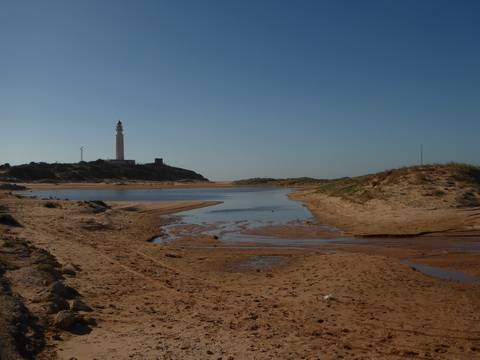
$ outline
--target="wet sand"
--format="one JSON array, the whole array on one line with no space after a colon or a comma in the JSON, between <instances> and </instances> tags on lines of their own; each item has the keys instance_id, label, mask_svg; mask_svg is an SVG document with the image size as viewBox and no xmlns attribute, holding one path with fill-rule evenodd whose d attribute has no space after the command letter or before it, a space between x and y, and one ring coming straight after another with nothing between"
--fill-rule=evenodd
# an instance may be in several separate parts
<instances>
[{"instance_id":1,"label":"wet sand","mask_svg":"<svg viewBox=\"0 0 480 360\"><path fill-rule=\"evenodd\" d=\"M341 247L346 251L389 256L401 259L409 259L412 263L416 263L464 272L473 276L479 276L480 262L479 244L480 234L480 207L457 208L450 206L442 206L437 203L416 203L415 206L398 202L387 203L380 201L371 201L366 204L357 204L340 199L319 194L312 194L307 191L292 194L292 199L299 201L305 201L306 205L318 219L334 226L342 231L342 236L349 236L369 240L362 242L362 246L355 246L355 242L349 242L350 246ZM474 248L478 252L469 252Z\"/></svg>"},{"instance_id":2,"label":"wet sand","mask_svg":"<svg viewBox=\"0 0 480 360\"><path fill-rule=\"evenodd\" d=\"M93 308L97 324L84 333L51 330L48 337L49 348L38 358L83 359L351 359L474 359L480 356L480 287L471 284L440 280L423 274L402 263L401 258L419 259L426 264L443 264L446 268L465 269L474 276L478 255L436 251L438 244L421 246L419 242L397 244L368 239L373 247L350 245L341 248L357 253L318 253L300 250L257 248L229 249L227 244L206 236L186 236L173 244L153 245L149 240L162 234L162 225L169 222L157 215L209 204L138 204L112 203L111 208L100 212L76 202L57 201L59 208L46 208L43 200L18 198L6 195L0 200L24 227L12 228L1 227L2 234L27 240L33 244L52 253L61 264L72 263L82 270L64 281L79 291L84 302ZM257 257L276 257L287 261L268 269L243 266ZM26 296L26 305L33 305ZM179 244L196 246L186 248Z\"/></svg>"}]
</instances>

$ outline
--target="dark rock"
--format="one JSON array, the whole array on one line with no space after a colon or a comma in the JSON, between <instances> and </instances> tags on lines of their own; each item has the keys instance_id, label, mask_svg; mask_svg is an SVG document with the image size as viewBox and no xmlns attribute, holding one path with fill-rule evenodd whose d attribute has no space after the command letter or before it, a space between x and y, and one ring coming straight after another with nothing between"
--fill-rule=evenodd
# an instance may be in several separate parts
<instances>
[{"instance_id":1,"label":"dark rock","mask_svg":"<svg viewBox=\"0 0 480 360\"><path fill-rule=\"evenodd\" d=\"M77 320L81 322L82 324L90 326L96 326L97 324L97 322L95 318L89 315L85 314L81 314L77 316Z\"/></svg>"},{"instance_id":2,"label":"dark rock","mask_svg":"<svg viewBox=\"0 0 480 360\"><path fill-rule=\"evenodd\" d=\"M33 302L40 303L45 302L50 304L52 305L47 305L47 308L51 308L53 312L51 313L55 313L61 310L69 310L70 306L68 302L63 298L56 294L49 291L45 291L40 294L40 295L33 299ZM57 311L54 311L56 307Z\"/></svg>"},{"instance_id":3,"label":"dark rock","mask_svg":"<svg viewBox=\"0 0 480 360\"><path fill-rule=\"evenodd\" d=\"M58 328L63 330L67 330L74 324L75 320L75 314L71 311L67 310L63 310L56 314L54 318L54 326Z\"/></svg>"},{"instance_id":4,"label":"dark rock","mask_svg":"<svg viewBox=\"0 0 480 360\"><path fill-rule=\"evenodd\" d=\"M79 267L71 263L69 263L65 265L60 270L62 274L67 275L76 276L77 271L80 271Z\"/></svg>"},{"instance_id":5,"label":"dark rock","mask_svg":"<svg viewBox=\"0 0 480 360\"><path fill-rule=\"evenodd\" d=\"M57 295L65 299L72 299L79 295L77 291L67 285L66 285L59 281L55 281L57 282L52 283L49 289L49 291L53 294Z\"/></svg>"},{"instance_id":6,"label":"dark rock","mask_svg":"<svg viewBox=\"0 0 480 360\"><path fill-rule=\"evenodd\" d=\"M79 300L71 300L70 303L70 310L75 311L92 312L93 310L92 308L87 305L83 302Z\"/></svg>"},{"instance_id":7,"label":"dark rock","mask_svg":"<svg viewBox=\"0 0 480 360\"><path fill-rule=\"evenodd\" d=\"M52 294L53 296L49 299L50 303L55 304L58 308L60 310L67 310L69 309L69 305L67 301L64 299L58 296L56 296L53 294Z\"/></svg>"}]
</instances>

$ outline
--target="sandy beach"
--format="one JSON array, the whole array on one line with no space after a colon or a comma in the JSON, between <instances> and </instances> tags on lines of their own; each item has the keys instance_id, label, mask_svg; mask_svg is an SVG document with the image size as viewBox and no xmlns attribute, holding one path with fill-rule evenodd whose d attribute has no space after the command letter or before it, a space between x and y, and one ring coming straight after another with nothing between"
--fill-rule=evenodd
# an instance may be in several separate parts
<instances>
[{"instance_id":1,"label":"sandy beach","mask_svg":"<svg viewBox=\"0 0 480 360\"><path fill-rule=\"evenodd\" d=\"M227 248L226 244L207 236L186 237L173 244L153 244L149 240L162 234L162 225L170 221L160 215L213 204L209 202L169 203L108 203L109 207L70 201L55 200L56 207L45 207L45 200L21 198L4 193L0 202L22 226L18 227L0 225L3 242L24 241L53 255L61 267L72 266L76 271L62 274L61 282L78 291L78 298L90 308L89 312L73 310L79 320L66 331L53 326L54 314L46 312L48 300L38 300L38 296L50 283L32 285L22 281L23 273L17 269L8 270L5 275L12 283L12 292L19 296L32 313L49 325L46 332L46 347L35 359L337 359L475 359L480 357L480 287L472 284L442 280L422 274L402 262L403 257L427 265L439 266L479 276L479 255L448 251L438 252L445 234L475 233L480 211L475 209L436 216L397 210L394 214L381 208L367 216L362 208L345 210L348 204L331 198L310 198L305 202L319 219L334 225L348 234L362 236L395 233L404 229L405 233L427 232L430 237L436 236L437 242L385 243L372 238L370 248L351 245L344 248L355 253L335 253L266 248ZM246 265L262 257L277 259L278 265L260 269ZM4 246L2 255L9 257L8 248ZM179 244L210 247L179 247ZM395 215L396 223L387 219Z\"/></svg>"}]
</instances>

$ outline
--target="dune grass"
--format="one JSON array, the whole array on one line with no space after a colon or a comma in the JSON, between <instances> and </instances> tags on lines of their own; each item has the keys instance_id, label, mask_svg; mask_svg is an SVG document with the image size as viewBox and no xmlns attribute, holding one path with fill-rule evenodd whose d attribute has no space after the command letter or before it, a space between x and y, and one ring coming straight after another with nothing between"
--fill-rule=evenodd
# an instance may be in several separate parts
<instances>
[{"instance_id":1,"label":"dune grass","mask_svg":"<svg viewBox=\"0 0 480 360\"><path fill-rule=\"evenodd\" d=\"M10 214L6 213L8 214L0 214L0 224L2 224L12 226L21 226L19 222Z\"/></svg>"},{"instance_id":2,"label":"dune grass","mask_svg":"<svg viewBox=\"0 0 480 360\"><path fill-rule=\"evenodd\" d=\"M476 189L480 190L480 168L469 164L451 163L446 164L436 164L420 166L403 167L398 169L387 170L376 174L371 174L350 178L344 178L326 181L316 188L316 192L335 197L339 197L351 201L359 203L363 203L371 199L387 197L392 186L399 185L411 188L418 187L422 188L421 195L428 196L441 197L446 195L446 189L465 188Z\"/></svg>"}]
</instances>

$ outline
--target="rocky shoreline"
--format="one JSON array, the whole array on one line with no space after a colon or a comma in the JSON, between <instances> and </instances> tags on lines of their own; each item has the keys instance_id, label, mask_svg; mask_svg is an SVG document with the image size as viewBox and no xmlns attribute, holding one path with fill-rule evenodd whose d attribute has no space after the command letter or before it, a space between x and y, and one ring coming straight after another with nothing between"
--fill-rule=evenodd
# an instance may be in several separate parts
<instances>
[{"instance_id":1,"label":"rocky shoreline","mask_svg":"<svg viewBox=\"0 0 480 360\"><path fill-rule=\"evenodd\" d=\"M41 353L45 356L48 352L49 347L46 342L45 333L54 338L60 338L62 331L67 330L76 333L83 333L91 331L90 326L96 325L95 318L89 315L93 310L81 300L81 294L63 282L70 277L74 277L80 268L70 263L63 266L48 252L34 246L29 242L13 237L3 236L1 259L3 265L0 280L3 289L0 295L5 306L0 307L1 318L4 323L0 328L0 358L4 359L13 358L34 358Z\"/></svg>"}]
</instances>

